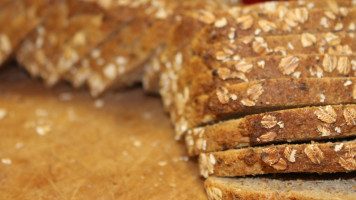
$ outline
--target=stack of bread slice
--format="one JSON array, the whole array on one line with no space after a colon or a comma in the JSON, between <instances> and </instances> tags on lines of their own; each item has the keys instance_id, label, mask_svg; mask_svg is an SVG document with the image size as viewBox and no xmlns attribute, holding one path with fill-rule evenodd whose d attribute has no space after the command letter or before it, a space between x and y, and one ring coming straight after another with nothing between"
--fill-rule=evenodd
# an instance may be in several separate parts
<instances>
[{"instance_id":1,"label":"stack of bread slice","mask_svg":"<svg viewBox=\"0 0 356 200\"><path fill-rule=\"evenodd\" d=\"M21 66L26 68L32 76L42 78L48 86L52 86L61 81L67 81L76 87L88 86L93 96L97 96L109 89L125 88L138 83L143 79L148 92L158 93L159 74L151 75L155 71L150 63L161 50L165 49L167 42L173 37L182 37L186 30L196 34L206 23L212 22L210 12L226 7L227 3L214 0L204 1L200 0L186 1L151 0L116 1L80 0L75 1L67 0L42 0L38 1L20 0L0 2L0 21L6 28L0 30L0 65L14 56ZM181 30L182 23L192 23L189 29ZM190 34L189 38L194 37Z\"/></svg>"},{"instance_id":2,"label":"stack of bread slice","mask_svg":"<svg viewBox=\"0 0 356 200\"><path fill-rule=\"evenodd\" d=\"M78 87L87 82L92 89L94 95L98 93L102 90L104 84L100 76L108 70L110 73L109 78L116 77L121 68L124 58L117 54L113 55L106 52L103 57L100 48L106 44L110 44L113 49L121 43L125 46L124 42L118 40L125 38L131 43L131 38L136 39L138 34L142 34L142 29L148 29L151 18L145 19L148 15L144 10L153 7L149 2L139 2L134 5L123 5L119 3L108 10L100 7L94 2L70 1L60 1L55 8L33 32L24 40L16 53L17 60L34 76L39 76L44 79L47 84L51 86L62 80L68 80ZM96 72L98 64L100 67L100 73ZM108 60L106 59L115 56L115 60ZM142 19L137 22L137 18ZM137 12L139 10L144 12Z\"/></svg>"},{"instance_id":3,"label":"stack of bread slice","mask_svg":"<svg viewBox=\"0 0 356 200\"><path fill-rule=\"evenodd\" d=\"M166 76L176 76L162 81L161 93L167 107L174 107L170 111L177 129L178 136L190 128L233 116L249 114L273 109L313 105L322 105L346 103L352 103L355 98L348 93L353 91L353 84L349 85L344 82L352 82L354 73L352 69L355 64L353 49L354 37L354 22L343 15L355 12L353 7L348 8L340 7L342 11L335 18L330 19L323 15L319 15L319 20L310 16L320 10L324 13L332 13L331 8L325 7L321 9L316 8L310 9L306 7L288 8L281 2L280 12L265 11L257 14L261 18L255 19L248 14L238 18L229 15L219 19L212 25L205 28L194 40L191 44L176 55L177 66L166 69L161 79ZM321 22L325 20L330 28L321 31L319 27L324 27ZM337 90L338 94L333 95L335 88L345 88L345 90ZM333 30L336 25L344 27L338 31ZM294 18L295 23L291 23L288 18ZM347 96L346 98L340 98L339 94ZM270 28L264 27L265 23L269 24ZM265 32L259 23L263 25ZM296 98L290 98L291 94Z\"/></svg>"},{"instance_id":4,"label":"stack of bread slice","mask_svg":"<svg viewBox=\"0 0 356 200\"><path fill-rule=\"evenodd\" d=\"M192 156L199 155L199 164L201 175L209 179L205 182L209 199L356 199L354 173L351 179L344 179L345 174L356 171L356 106L356 88L355 25L356 9L352 1L304 1L291 3L277 2L243 7L235 12L230 9L217 14L215 21L201 30L190 43L179 50L170 58L171 66L163 69L160 88L165 107L169 111L176 130L176 140L185 137L188 153ZM288 181L280 179L292 173L308 174L313 173L327 174L338 173L330 180L321 181L326 175L315 176L313 180L306 180L301 183L297 180ZM265 174L284 174L276 177L258 177ZM241 178L252 175L257 177ZM339 187L330 186L339 183ZM340 178L345 180L335 181Z\"/></svg>"}]
</instances>

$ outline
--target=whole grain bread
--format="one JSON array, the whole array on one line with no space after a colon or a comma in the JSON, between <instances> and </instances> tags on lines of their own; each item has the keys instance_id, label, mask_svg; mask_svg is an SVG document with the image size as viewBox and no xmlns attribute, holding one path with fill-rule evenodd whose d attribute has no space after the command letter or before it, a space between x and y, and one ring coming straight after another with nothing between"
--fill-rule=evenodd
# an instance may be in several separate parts
<instances>
[{"instance_id":1,"label":"whole grain bread","mask_svg":"<svg viewBox=\"0 0 356 200\"><path fill-rule=\"evenodd\" d=\"M277 14L273 12L264 12L255 14L255 20L249 12L247 16L232 17L229 15L215 20L215 23L203 29L199 35L194 41L191 49L195 54L200 55L210 46L214 51L219 46L221 51L225 50L225 52L219 52L217 57L223 60L227 59L225 54L229 54L229 49L233 51L234 43L236 46L236 40L245 43L253 42L254 37L262 37L268 35L272 35L276 36L281 35L311 33L307 35L304 34L303 41L303 47L307 47L312 45L318 41L312 34L326 32L348 31L355 32L355 24L353 20L356 14L356 9L352 7L353 8L344 8L340 10L340 8L335 11L315 8L316 9L300 8L296 8L297 10L282 8L281 13ZM263 44L257 46L258 40L255 45L257 47L258 53L271 53L267 50L266 52ZM236 54L242 58L245 54ZM293 20L289 20L289 16L293 16ZM283 23L287 24L285 28ZM285 13L290 12L291 14ZM288 40L285 45L289 42Z\"/></svg>"},{"instance_id":2,"label":"whole grain bread","mask_svg":"<svg viewBox=\"0 0 356 200\"><path fill-rule=\"evenodd\" d=\"M199 167L202 176L206 177L213 175L220 177L227 177L277 173L290 173L294 172L310 173L314 172L319 173L351 172L356 170L356 141L347 141L345 142L337 142L302 144L292 144L274 145L262 147L252 147L234 150L229 150L220 152L206 153L202 153L199 158Z\"/></svg>"},{"instance_id":3,"label":"whole grain bread","mask_svg":"<svg viewBox=\"0 0 356 200\"><path fill-rule=\"evenodd\" d=\"M356 195L355 189L356 185L355 178L344 178L341 175L339 178L327 179L326 180L317 178L313 180L296 179L294 180L284 180L269 178L261 178L257 177L253 178L231 178L209 177L205 182L205 187L209 200L234 200L238 199L251 200L263 200L267 199L282 200L290 199L297 200L333 200L337 199L350 200L354 200Z\"/></svg>"},{"instance_id":4,"label":"whole grain bread","mask_svg":"<svg viewBox=\"0 0 356 200\"><path fill-rule=\"evenodd\" d=\"M173 11L172 16L175 20L166 25L166 27L159 27L159 31L150 31L145 37L142 42L142 46L144 49L153 45L157 46L156 47L154 52L145 66L143 79L142 81L145 91L151 93L157 93L159 89L159 79L161 72L166 65L170 65L170 60L168 60L172 54L172 52L175 52L183 46L190 42L193 37L207 24L213 23L218 11L228 6L225 3L214 0L205 1L197 0L193 1L183 1L176 5ZM158 45L158 43L153 41L157 38L165 38L165 41Z\"/></svg>"},{"instance_id":5,"label":"whole grain bread","mask_svg":"<svg viewBox=\"0 0 356 200\"><path fill-rule=\"evenodd\" d=\"M319 78L281 79L272 79L242 83L225 87L219 87L211 94L201 96L197 101L196 106L204 105L200 103L207 102L203 107L206 109L202 117L202 122L205 123L220 117L229 116L238 114L256 112L268 109L286 108L290 107L314 105L319 105L355 103L356 97L356 90L355 88L356 78L352 77L347 78L343 77L338 78Z\"/></svg>"},{"instance_id":6,"label":"whole grain bread","mask_svg":"<svg viewBox=\"0 0 356 200\"><path fill-rule=\"evenodd\" d=\"M188 44L195 36L205 25L213 22L216 17L212 11L216 6L212 5L210 6L206 6L202 6L195 10L193 9L182 13L182 15L177 15L181 17L173 29L168 39L167 43L163 46L157 48L155 52L149 60L147 65L145 66L143 78L142 82L144 90L149 93L159 93L159 85L160 77L163 71L167 68L171 67L174 62L173 58L176 53L182 48Z\"/></svg>"},{"instance_id":7,"label":"whole grain bread","mask_svg":"<svg viewBox=\"0 0 356 200\"><path fill-rule=\"evenodd\" d=\"M249 28L242 27L241 22L236 22L236 18L231 18L217 19L213 25L208 26L195 38L190 47L185 49L186 52L180 52L175 55L181 57L182 65L175 70L169 67L162 76L161 91L166 107L172 107L171 104L178 107L174 101L184 94L186 89L185 86L191 83L197 83L196 87L189 91L190 96L194 96L195 91L205 87L200 87L199 83L206 81L203 77L197 81L190 81L191 77L201 73L196 73L195 69L197 70L204 71L204 65L215 66L227 65L235 63L241 71L236 76L244 81L248 80L245 73L249 68L241 60L247 57L266 55L310 54L323 54L326 52L332 54L348 54L354 51L347 45L348 41L352 41L355 36L353 32L355 28L352 16L347 17L348 13L338 7L331 9L328 12L322 9L315 8L309 12L310 9L306 8L305 20L302 16L303 11L292 11L299 14L301 24L310 24L302 29L298 24L296 29L285 29L271 25L273 27L265 31L261 31L262 27L250 28L253 26L261 26L256 22L248 18L244 20L249 22ZM319 24L315 22L325 21L330 12L338 15L340 19L349 18L349 26L341 26L350 32L330 33L331 27L326 26L324 22ZM279 20L285 22L286 20L285 14L276 15L271 14L272 18L266 21L274 22ZM274 30L280 31L283 36L275 35ZM337 17L333 16L331 21L336 20ZM172 94L180 93L172 98ZM187 98L194 101L194 97ZM342 22L336 22L339 26ZM320 33L321 30L328 33ZM299 73L294 74L297 78ZM268 14L264 14L263 17L268 16ZM312 16L317 18L311 20ZM341 38L346 38L343 42Z\"/></svg>"},{"instance_id":8,"label":"whole grain bread","mask_svg":"<svg viewBox=\"0 0 356 200\"><path fill-rule=\"evenodd\" d=\"M352 75L351 66L355 64L354 58L350 54L354 52L349 44L354 42L355 33L340 32L336 33L318 33L311 36L316 38L316 44L304 47L301 41L305 34L280 36L272 36L256 37L253 41L260 41L261 46L266 48L269 54L264 56L257 51L251 40L248 45L237 41L237 45L227 44L208 45L203 52L201 56L195 56L190 54L190 46L184 50L176 54L172 66L162 73L160 93L163 99L164 105L169 112L174 123L178 123L179 120L183 120L180 113L190 113L186 109L199 100L198 95L204 96L220 86L243 82L245 81L262 79L291 77L300 78L302 75L301 69L306 77L339 76L345 76ZM323 57L325 51L331 54L344 54L348 56L352 59L344 58L337 60L337 57L328 55ZM297 54L308 54L299 58ZM273 62L274 58L279 63L265 63L268 62ZM300 61L304 63L303 67L299 67ZM339 65L339 70L332 69ZM225 50L216 50L220 48ZM222 51L229 52L226 54Z\"/></svg>"},{"instance_id":9,"label":"whole grain bread","mask_svg":"<svg viewBox=\"0 0 356 200\"><path fill-rule=\"evenodd\" d=\"M136 72L131 63L142 63L143 61L140 56L143 52L139 47L139 40L141 36L150 26L150 19L145 20L141 18L134 19L127 24L94 49L78 63L71 68L69 73L66 78L76 87L82 86L86 82L92 95L96 96L108 88L116 80L121 80L124 85L129 86L139 81L142 73L140 72ZM130 74L134 75L131 81L124 78L130 77Z\"/></svg>"},{"instance_id":10,"label":"whole grain bread","mask_svg":"<svg viewBox=\"0 0 356 200\"><path fill-rule=\"evenodd\" d=\"M267 35L276 35L276 33L284 34L294 34L308 32L312 33L319 32L329 32L332 26L337 26L338 31L344 30L355 31L355 25L352 19L355 18L351 15L356 14L356 10L353 8L349 9L344 7L340 7L329 2L332 6L325 6L329 9L325 9L325 7L319 7L314 8L314 2L310 2L313 6L307 6L307 4L298 4L298 6L305 6L295 8L287 4L279 4L275 3L261 4L261 9L259 10L249 9L250 7L254 7L256 9L257 6L249 6L238 9L232 9L224 16L217 17L212 25L207 27L206 29L195 38L196 49L194 46L188 49L195 52L193 53L200 55L200 50L204 52L208 49L213 49L217 46L208 47L204 50L205 43L224 43L222 48L228 51L229 46L233 46L232 44L237 37L244 42L248 42L253 39L252 37L256 35L262 36ZM291 24L291 20L287 20L291 15L294 23L292 27L283 25L286 21ZM333 13L332 19L328 18L325 14ZM285 52L284 48L278 47L277 51ZM266 9L262 9L264 5L266 5ZM234 54L235 56L243 56L238 54ZM241 26L248 22L248 25ZM222 55L223 51L218 54ZM323 23L318 24L319 21ZM320 6L324 5L316 5Z\"/></svg>"},{"instance_id":11,"label":"whole grain bread","mask_svg":"<svg viewBox=\"0 0 356 200\"><path fill-rule=\"evenodd\" d=\"M351 69L356 66L356 58L355 54L338 55L328 54L292 54L288 55L269 56L255 57L249 57L236 61L214 63L210 62L206 62L202 59L198 57L192 58L190 62L190 66L186 68L184 73L180 76L179 84L178 88L188 87L190 96L189 98L194 99L197 95L209 93L213 89L219 86L222 86L263 79L284 78L292 77L297 78L306 78L315 77L319 78L326 77L342 77L355 76L355 72ZM192 79L195 81L188 81Z\"/></svg>"},{"instance_id":12,"label":"whole grain bread","mask_svg":"<svg viewBox=\"0 0 356 200\"><path fill-rule=\"evenodd\" d=\"M184 113L184 107L189 106L195 100L197 95L203 95L209 93L218 87L223 87L248 81L252 81L275 78L286 78L290 77L297 78L308 78L313 77L317 78L328 77L343 77L354 76L353 66L356 66L356 61L354 55L339 55L341 56L325 54L326 55L298 55L276 56L268 56L242 59L241 61L232 62L223 62L215 67L214 65L208 66L204 63L200 62L201 59L192 60L191 65L192 67L186 70L187 72L179 77L177 86L173 86L178 88L175 100L178 104L182 104L182 106L177 108L179 112ZM184 103L178 101L182 100L178 97L186 93L190 95L184 98L189 100ZM247 70L245 72L239 71L243 68ZM343 64L346 68L342 68ZM186 89L190 92L185 92Z\"/></svg>"},{"instance_id":13,"label":"whole grain bread","mask_svg":"<svg viewBox=\"0 0 356 200\"><path fill-rule=\"evenodd\" d=\"M344 6L350 7L351 3L349 2L340 2L328 1L324 2L318 1L315 2L311 1L306 3L283 2L285 3L273 2L267 3L256 6L235 7L223 8L226 11L224 15L218 16L214 16L214 13L204 11L199 17L205 16L209 23L207 24L212 24L215 22L233 21L240 17L243 19L248 19L251 27L245 27L241 29L241 23L237 28L235 23L224 25L224 29L221 29L220 25L214 26L207 26L217 29L216 31L223 31L227 38L231 40L236 36L241 37L245 35L254 35L256 31L261 32L261 26L264 26L263 30L266 30L265 26L271 25L277 32L281 31L284 33L301 33L306 31L313 32L319 32L328 31L338 23L338 31L345 30L349 30L349 26L353 29L352 15L356 13L353 9L349 9ZM155 92L158 87L158 80L159 74L168 66L169 67L173 62L174 57L177 52L175 45L166 45L169 47L159 51L159 61L153 59L151 65L154 67L147 66L143 80L144 86L148 92ZM298 23L292 27L286 26L285 21L292 22L284 19L284 15L291 17ZM274 30L261 33L259 35L273 35L275 31ZM327 14L332 13L333 19L325 19L325 11ZM191 37L188 30L188 36L184 37L187 41L191 39ZM314 22L319 21L322 19L323 24L319 25ZM304 13L304 18L299 14ZM348 26L343 26L346 24L351 24ZM210 30L205 32L215 32ZM174 51L170 50L173 46ZM301 19L295 19L299 17L302 17ZM194 31L194 26L192 28ZM184 45L184 40L182 42ZM167 49L168 53L165 50Z\"/></svg>"},{"instance_id":14,"label":"whole grain bread","mask_svg":"<svg viewBox=\"0 0 356 200\"><path fill-rule=\"evenodd\" d=\"M216 7L218 4L214 1L208 1L194 0L196 1L182 2L162 1L152 4L152 6L140 11L144 13L150 12L142 17L138 17L126 26L132 26L135 28L127 27L119 31L115 44L120 40L123 45L120 45L118 49L112 47L114 42L108 39L100 48L104 48L105 54L107 58L100 58L104 61L99 65L95 63L86 64L95 68L91 74L87 68L82 66L73 69L73 76L76 76L76 71L85 71L88 76L88 84L93 95L99 94L109 88L120 88L141 81L143 66L148 66L148 60L155 56L154 52L157 52L157 49L162 48L170 38L171 32L175 29L176 25L190 10L197 9L202 9L206 7ZM123 63L114 66L118 63L112 61L112 58L116 58L120 56ZM81 77L79 82L83 82L84 76ZM118 71L122 72L116 75L114 71ZM78 85L78 81L76 79L74 84ZM116 66L121 69L115 70ZM127 77L132 77L132 81ZM137 39L132 40L133 36ZM106 51L105 48L111 49ZM88 63L86 60L84 63ZM149 10L154 10L153 12Z\"/></svg>"},{"instance_id":15,"label":"whole grain bread","mask_svg":"<svg viewBox=\"0 0 356 200\"><path fill-rule=\"evenodd\" d=\"M4 7L0 11L0 23L3 27L0 31L0 66L9 59L9 58L22 41L37 25L41 23L44 17L51 13L53 8L57 5L58 0L40 0L36 1L26 0L17 1L11 1L13 2L5 1L3 2Z\"/></svg>"},{"instance_id":16,"label":"whole grain bread","mask_svg":"<svg viewBox=\"0 0 356 200\"><path fill-rule=\"evenodd\" d=\"M34 75L42 77L49 86L53 85L62 79L64 74L71 68L73 64L77 62L86 54L120 26L122 22L119 21L110 15L110 13L101 8L95 3L76 1L61 1L60 5L56 6L56 10L24 41L17 54L18 61Z\"/></svg>"},{"instance_id":17,"label":"whole grain bread","mask_svg":"<svg viewBox=\"0 0 356 200\"><path fill-rule=\"evenodd\" d=\"M198 155L203 152L210 152L264 144L287 142L296 142L314 140L331 139L342 138L356 135L356 105L339 105L316 107L306 107L287 110L283 110L258 114L252 115L248 115L242 118L225 121L211 125L195 128L188 132L186 136L186 146L188 150L188 154L192 156Z\"/></svg>"},{"instance_id":18,"label":"whole grain bread","mask_svg":"<svg viewBox=\"0 0 356 200\"><path fill-rule=\"evenodd\" d=\"M324 25L314 24L310 27L306 27L291 31L285 31L288 35L280 36L274 35L268 32L263 32L256 36L252 33L249 33L244 37L234 25L227 24L223 27L209 26L197 36L190 47L186 49L188 53L182 51L183 59L182 69L177 72L170 68L168 73L176 73L182 83L176 83L180 93L182 93L184 88L180 85L186 86L191 77L205 71L205 65L212 68L216 66L228 65L235 66L239 69L239 73L234 75L245 81L250 80L244 76L250 70L248 62L240 61L251 56L272 55L307 54L323 54L326 52L332 54L349 54L353 52L352 47L349 46L347 41L352 41L355 36L353 32L355 29L353 23L346 29L352 33L343 32L336 34L329 32L330 27L325 29L326 33L320 33L314 34L313 31L316 27L322 27ZM198 81L199 86L191 90L190 94L196 93L194 89L201 88ZM318 20L307 20L308 22L313 23ZM316 16L311 13L308 17ZM350 22L354 18L350 15ZM259 65L263 66L262 60ZM294 74L297 78L299 73ZM325 14L323 9L319 10ZM167 93L165 90L161 93ZM193 66L199 65L198 68ZM236 25L236 22L231 23ZM265 36L271 34L272 36ZM171 91L174 93L177 91Z\"/></svg>"},{"instance_id":19,"label":"whole grain bread","mask_svg":"<svg viewBox=\"0 0 356 200\"><path fill-rule=\"evenodd\" d=\"M228 118L280 109L286 109L296 107L308 106L329 105L346 104L355 103L356 91L354 84L356 80L354 77L340 77L338 78L292 78L270 79L241 83L223 87L219 87L209 94L202 95L195 99L191 105L186 107L183 105L177 107L178 110L177 115L184 116L180 118L176 118L176 127L177 139L181 137L188 130L197 126ZM187 101L189 93L184 93L183 100Z\"/></svg>"}]
</instances>

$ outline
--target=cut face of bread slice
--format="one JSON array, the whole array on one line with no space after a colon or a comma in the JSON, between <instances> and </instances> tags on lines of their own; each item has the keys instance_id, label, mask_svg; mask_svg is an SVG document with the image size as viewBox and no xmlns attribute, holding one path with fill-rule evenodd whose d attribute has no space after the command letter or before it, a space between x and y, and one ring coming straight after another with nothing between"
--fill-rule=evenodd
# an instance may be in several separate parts
<instances>
[{"instance_id":1,"label":"cut face of bread slice","mask_svg":"<svg viewBox=\"0 0 356 200\"><path fill-rule=\"evenodd\" d=\"M355 33L339 32L333 33L329 32L327 33L317 33L313 34L311 33L295 34L280 36L264 36L252 37L244 43L243 38L237 39L237 41L233 43L220 43L212 45L195 44L196 40L191 44L198 47L197 52L202 54L195 54L204 58L204 62L214 66L214 63L219 63L220 66L223 61L231 64L235 63L235 64L247 57L257 57L269 55L283 55L306 54L351 54L356 51L353 46L355 42L354 43ZM311 38L311 43L306 45L305 41L306 38ZM242 68L240 71L245 72Z\"/></svg>"},{"instance_id":2,"label":"cut face of bread slice","mask_svg":"<svg viewBox=\"0 0 356 200\"><path fill-rule=\"evenodd\" d=\"M58 1L56 0L40 0L36 1L26 0L17 0L12 2L4 2L4 8L0 10L0 23L3 27L0 31L0 65L7 60L20 43L43 19L47 14L51 12L56 5Z\"/></svg>"},{"instance_id":3,"label":"cut face of bread slice","mask_svg":"<svg viewBox=\"0 0 356 200\"><path fill-rule=\"evenodd\" d=\"M202 176L207 177L211 175L222 177L242 176L249 175L276 173L289 173L293 172L312 173L324 173L347 172L356 171L356 141L347 141L349 142L325 143L297 144L274 145L263 147L256 147L210 153L202 153L199 158L199 167Z\"/></svg>"},{"instance_id":4,"label":"cut face of bread slice","mask_svg":"<svg viewBox=\"0 0 356 200\"><path fill-rule=\"evenodd\" d=\"M206 27L195 39L192 44L190 51L194 52L194 55L198 55L203 57L210 56L213 60L224 61L224 62L250 56L273 55L293 53L299 52L299 49L303 49L305 54L315 52L324 53L329 51L328 47L324 47L324 45L334 46L340 44L346 32L354 33L355 29L355 24L353 20L356 16L344 17L349 20L347 28L338 30L342 33L335 32L331 27L326 28L322 25L314 23L320 20L314 19L313 21L307 20L303 21L303 23L311 23L310 26L294 30L285 30L276 27L265 32L261 32L261 28L255 28L259 30L257 35L253 28L245 33L244 30L240 30L235 18L231 19L224 18L224 26L219 26L211 25ZM269 23L274 23L278 24L275 19L271 19ZM273 30L280 31L279 35L275 33L271 32ZM345 27L344 23L340 22L339 26ZM312 49L316 45L323 48ZM356 7L352 12L356 15ZM354 34L351 34L350 38L354 38ZM314 13L310 13L310 16L315 16ZM326 17L318 17L322 19L326 19ZM322 26L325 30L319 30ZM319 12L325 13L324 9ZM292 36L296 34L300 36ZM275 36L273 37L266 37L267 36Z\"/></svg>"},{"instance_id":5,"label":"cut face of bread slice","mask_svg":"<svg viewBox=\"0 0 356 200\"><path fill-rule=\"evenodd\" d=\"M326 77L343 77L354 76L355 74L351 67L356 67L356 54L339 55L323 54L291 54L289 55L266 56L256 57L248 57L238 61L222 62L206 62L202 59L198 57L192 58L184 73L180 76L179 85L181 89L184 85L190 89L190 98L191 98L200 94L204 94L211 91L214 87L264 79L283 78L293 77L294 78L306 78L315 77L319 78ZM188 81L194 79L193 83ZM345 64L345 68L341 65Z\"/></svg>"},{"instance_id":6,"label":"cut face of bread slice","mask_svg":"<svg viewBox=\"0 0 356 200\"><path fill-rule=\"evenodd\" d=\"M259 145L269 143L290 142L336 138L341 138L356 135L356 105L337 105L335 106L309 107L271 112L253 115L248 115L243 118L221 122L203 127L195 128L188 132L186 136L186 144L189 155L193 156L203 152L210 152L249 146L252 145Z\"/></svg>"},{"instance_id":7,"label":"cut face of bread slice","mask_svg":"<svg viewBox=\"0 0 356 200\"><path fill-rule=\"evenodd\" d=\"M205 182L205 186L209 200L233 200L237 199L254 200L263 200L267 199L280 200L292 199L297 200L333 200L337 199L350 200L354 200L356 196L355 187L356 189L356 182L355 178L349 179L338 178L327 180L275 180L271 178L229 178L209 177Z\"/></svg>"}]
</instances>

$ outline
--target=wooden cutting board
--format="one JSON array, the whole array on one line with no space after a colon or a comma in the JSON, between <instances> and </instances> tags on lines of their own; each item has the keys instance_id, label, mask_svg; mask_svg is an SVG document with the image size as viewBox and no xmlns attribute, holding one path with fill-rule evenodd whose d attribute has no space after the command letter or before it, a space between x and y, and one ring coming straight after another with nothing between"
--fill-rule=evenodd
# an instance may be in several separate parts
<instances>
[{"instance_id":1,"label":"wooden cutting board","mask_svg":"<svg viewBox=\"0 0 356 200\"><path fill-rule=\"evenodd\" d=\"M126 91L108 93L98 100L92 99L85 89L75 90L68 85L63 83L51 89L45 88L39 80L30 79L26 73L16 67L8 67L0 71L0 199L66 199L70 200L79 199L206 199L203 187L203 180L199 177L197 162L187 158L183 143L174 142L172 127L167 116L164 112L159 97L146 96L139 88Z\"/></svg>"}]
</instances>

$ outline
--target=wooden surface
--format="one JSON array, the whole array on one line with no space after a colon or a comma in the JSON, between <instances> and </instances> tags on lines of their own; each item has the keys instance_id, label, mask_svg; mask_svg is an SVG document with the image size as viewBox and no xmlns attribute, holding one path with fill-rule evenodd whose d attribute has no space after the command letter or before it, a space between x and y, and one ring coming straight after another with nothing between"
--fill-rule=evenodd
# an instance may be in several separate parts
<instances>
[{"instance_id":1,"label":"wooden surface","mask_svg":"<svg viewBox=\"0 0 356 200\"><path fill-rule=\"evenodd\" d=\"M25 73L18 69L6 68L0 70L0 109L5 109L7 114L0 122L0 199L66 199L70 200L79 199L206 199L203 187L203 181L198 174L197 162L193 160L187 161L186 152L183 145L173 140L173 131L168 118L163 111L160 98L145 96L139 88L123 92L115 92L108 94L101 98L102 102L93 100L86 90L74 90L66 84L62 84L50 90L45 88L39 80L32 80Z\"/></svg>"}]
</instances>

